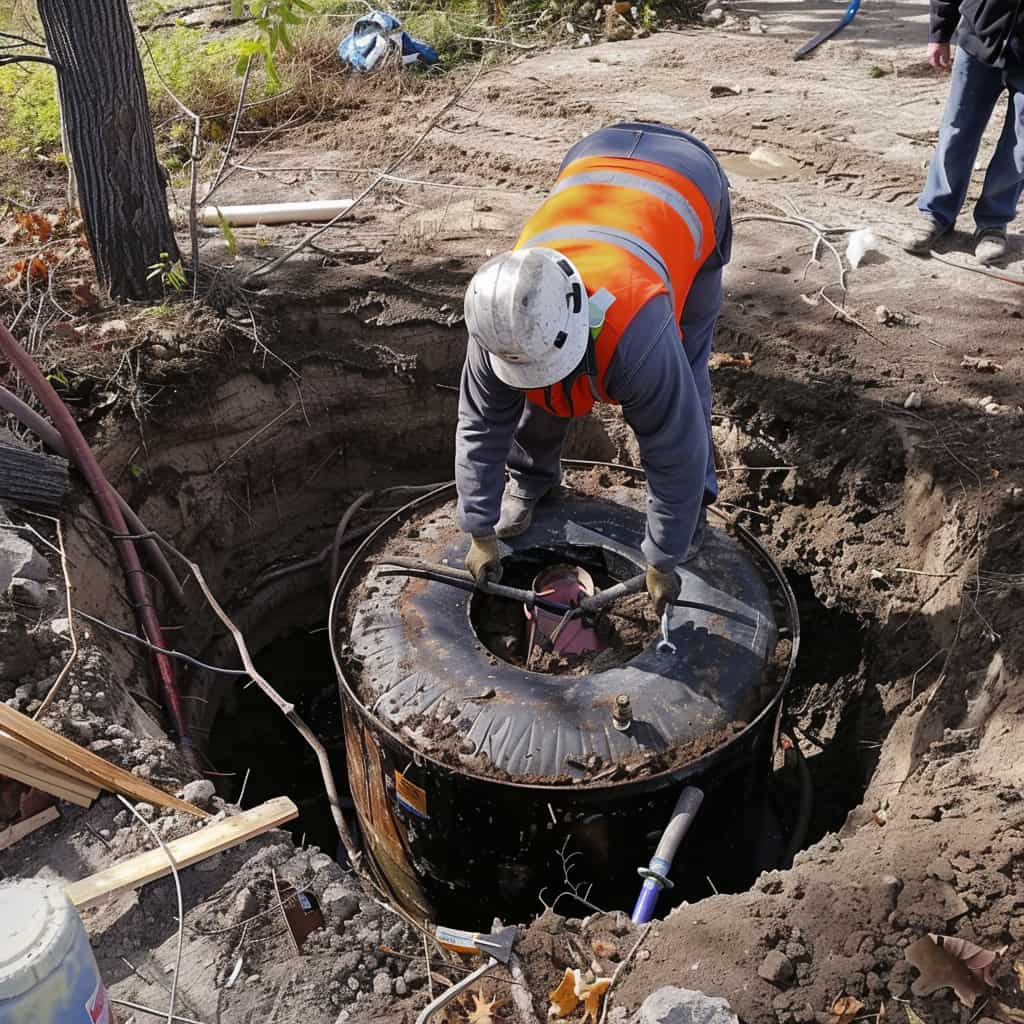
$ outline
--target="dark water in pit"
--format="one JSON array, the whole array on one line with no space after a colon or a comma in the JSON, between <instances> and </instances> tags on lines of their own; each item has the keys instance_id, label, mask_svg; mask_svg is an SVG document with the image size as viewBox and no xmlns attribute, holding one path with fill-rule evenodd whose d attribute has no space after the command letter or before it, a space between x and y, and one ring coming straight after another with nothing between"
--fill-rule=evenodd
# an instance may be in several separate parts
<instances>
[{"instance_id":1,"label":"dark water in pit","mask_svg":"<svg viewBox=\"0 0 1024 1024\"><path fill-rule=\"evenodd\" d=\"M327 801L318 762L310 747L261 691L254 685L239 690L235 706L220 711L211 733L209 757L217 771L235 773L229 778L217 778L218 788L226 799L236 800L248 769L250 773L243 804L248 808L277 796L289 796L299 808L300 817L287 826L298 844L316 845L331 856L338 854L338 835ZM347 778L337 681L325 627L291 630L261 649L255 657L255 665L316 733L328 751L346 815L354 822L354 808L344 806L347 799Z\"/></svg>"}]
</instances>

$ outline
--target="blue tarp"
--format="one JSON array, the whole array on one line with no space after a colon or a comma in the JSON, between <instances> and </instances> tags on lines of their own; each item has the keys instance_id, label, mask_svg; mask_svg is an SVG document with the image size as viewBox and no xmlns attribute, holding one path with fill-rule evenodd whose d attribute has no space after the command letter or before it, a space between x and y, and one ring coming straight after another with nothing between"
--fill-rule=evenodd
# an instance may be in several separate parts
<instances>
[{"instance_id":1,"label":"blue tarp","mask_svg":"<svg viewBox=\"0 0 1024 1024\"><path fill-rule=\"evenodd\" d=\"M375 10L356 21L351 33L338 44L338 55L340 60L361 71L371 70L388 51L393 46L397 48L403 64L422 64L428 66L438 62L437 53L427 44L410 36L402 29L398 19L385 12Z\"/></svg>"}]
</instances>

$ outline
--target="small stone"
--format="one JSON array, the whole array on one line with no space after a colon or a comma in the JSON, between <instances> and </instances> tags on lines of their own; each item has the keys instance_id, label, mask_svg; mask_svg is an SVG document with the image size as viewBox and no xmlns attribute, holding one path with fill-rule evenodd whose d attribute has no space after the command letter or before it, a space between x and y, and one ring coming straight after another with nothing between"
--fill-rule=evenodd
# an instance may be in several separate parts
<instances>
[{"instance_id":1,"label":"small stone","mask_svg":"<svg viewBox=\"0 0 1024 1024\"><path fill-rule=\"evenodd\" d=\"M111 830L107 828L102 828L98 830L98 834L103 838L108 840L111 836Z\"/></svg>"},{"instance_id":2,"label":"small stone","mask_svg":"<svg viewBox=\"0 0 1024 1024\"><path fill-rule=\"evenodd\" d=\"M95 739L95 728L89 721L72 719L67 722L65 726L67 730L76 741L83 745L90 745Z\"/></svg>"},{"instance_id":3,"label":"small stone","mask_svg":"<svg viewBox=\"0 0 1024 1024\"><path fill-rule=\"evenodd\" d=\"M793 963L782 953L777 950L772 950L765 957L758 969L758 975L765 980L779 987L783 987L791 982L795 975Z\"/></svg>"},{"instance_id":4,"label":"small stone","mask_svg":"<svg viewBox=\"0 0 1024 1024\"><path fill-rule=\"evenodd\" d=\"M655 991L644 1000L634 1020L638 1024L738 1024L738 1019L724 998L712 997L698 991L666 986Z\"/></svg>"},{"instance_id":5,"label":"small stone","mask_svg":"<svg viewBox=\"0 0 1024 1024\"><path fill-rule=\"evenodd\" d=\"M58 636L64 636L69 635L70 629L70 625L69 620L65 617L58 617L51 620L49 626L51 632Z\"/></svg>"},{"instance_id":6,"label":"small stone","mask_svg":"<svg viewBox=\"0 0 1024 1024\"><path fill-rule=\"evenodd\" d=\"M749 19L748 26L748 31L753 34L765 34L766 31L762 21L759 17L755 16Z\"/></svg>"},{"instance_id":7,"label":"small stone","mask_svg":"<svg viewBox=\"0 0 1024 1024\"><path fill-rule=\"evenodd\" d=\"M903 404L903 408L910 410L922 408L922 398L919 392L913 390L906 398Z\"/></svg>"},{"instance_id":8,"label":"small stone","mask_svg":"<svg viewBox=\"0 0 1024 1024\"><path fill-rule=\"evenodd\" d=\"M310 868L315 873L328 868L337 863L328 855L322 852L319 852L311 855L310 860Z\"/></svg>"},{"instance_id":9,"label":"small stone","mask_svg":"<svg viewBox=\"0 0 1024 1024\"><path fill-rule=\"evenodd\" d=\"M49 564L44 556L26 539L14 531L4 530L0 532L0 590L6 591L16 577L41 583L45 582L49 574Z\"/></svg>"},{"instance_id":10,"label":"small stone","mask_svg":"<svg viewBox=\"0 0 1024 1024\"><path fill-rule=\"evenodd\" d=\"M166 359L170 357L171 353L167 346L159 343L156 343L149 346L149 353L153 358L160 359Z\"/></svg>"},{"instance_id":11,"label":"small stone","mask_svg":"<svg viewBox=\"0 0 1024 1024\"><path fill-rule=\"evenodd\" d=\"M252 889L247 886L245 886L235 895L234 906L238 920L246 920L258 912L258 900L256 895Z\"/></svg>"},{"instance_id":12,"label":"small stone","mask_svg":"<svg viewBox=\"0 0 1024 1024\"><path fill-rule=\"evenodd\" d=\"M347 979L346 984L353 993L358 992L360 988L360 982L356 976L352 975Z\"/></svg>"},{"instance_id":13,"label":"small stone","mask_svg":"<svg viewBox=\"0 0 1024 1024\"><path fill-rule=\"evenodd\" d=\"M186 784L181 791L181 799L207 810L216 792L214 784L209 780L201 779L192 781Z\"/></svg>"},{"instance_id":14,"label":"small stone","mask_svg":"<svg viewBox=\"0 0 1024 1024\"><path fill-rule=\"evenodd\" d=\"M345 1024L350 1018L350 1012L346 1009L342 1009L336 1019L335 1024Z\"/></svg>"},{"instance_id":15,"label":"small stone","mask_svg":"<svg viewBox=\"0 0 1024 1024\"><path fill-rule=\"evenodd\" d=\"M320 902L323 909L340 922L346 922L358 915L360 908L359 899L346 889L343 885L335 883L327 887L322 896Z\"/></svg>"},{"instance_id":16,"label":"small stone","mask_svg":"<svg viewBox=\"0 0 1024 1024\"><path fill-rule=\"evenodd\" d=\"M405 977L398 977L394 983L394 992L396 996L403 997L407 995L409 990L408 985L404 978Z\"/></svg>"},{"instance_id":17,"label":"small stone","mask_svg":"<svg viewBox=\"0 0 1024 1024\"><path fill-rule=\"evenodd\" d=\"M719 25L724 21L725 13L721 7L712 7L704 12L701 17L704 25L709 26Z\"/></svg>"},{"instance_id":18,"label":"small stone","mask_svg":"<svg viewBox=\"0 0 1024 1024\"><path fill-rule=\"evenodd\" d=\"M46 598L46 589L42 584L33 580L17 577L12 580L9 590L13 601L18 604L39 608L44 605Z\"/></svg>"},{"instance_id":19,"label":"small stone","mask_svg":"<svg viewBox=\"0 0 1024 1024\"><path fill-rule=\"evenodd\" d=\"M139 816L145 821L149 822L153 821L156 816L156 812L155 808L151 803L141 802L135 805L135 810Z\"/></svg>"},{"instance_id":20,"label":"small stone","mask_svg":"<svg viewBox=\"0 0 1024 1024\"><path fill-rule=\"evenodd\" d=\"M392 980L386 973L382 972L374 975L372 986L374 994L381 995L392 995Z\"/></svg>"}]
</instances>

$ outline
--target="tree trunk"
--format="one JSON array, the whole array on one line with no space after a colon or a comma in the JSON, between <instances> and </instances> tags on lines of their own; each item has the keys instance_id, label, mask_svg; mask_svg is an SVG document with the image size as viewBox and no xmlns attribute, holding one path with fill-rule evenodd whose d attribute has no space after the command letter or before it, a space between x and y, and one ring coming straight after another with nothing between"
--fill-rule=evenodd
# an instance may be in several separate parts
<instances>
[{"instance_id":1,"label":"tree trunk","mask_svg":"<svg viewBox=\"0 0 1024 1024\"><path fill-rule=\"evenodd\" d=\"M159 278L148 280L149 267L165 257L174 262L179 255L166 203L163 170L158 166L141 62L135 41L127 0L37 0L50 56L56 63L60 99L85 227L100 286L117 299L159 298L164 288Z\"/></svg>"}]
</instances>

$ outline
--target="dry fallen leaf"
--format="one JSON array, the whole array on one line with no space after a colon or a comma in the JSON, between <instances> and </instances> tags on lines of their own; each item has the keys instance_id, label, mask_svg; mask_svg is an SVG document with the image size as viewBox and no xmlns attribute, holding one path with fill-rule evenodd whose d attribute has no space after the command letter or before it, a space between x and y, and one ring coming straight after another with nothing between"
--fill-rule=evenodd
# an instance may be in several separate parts
<instances>
[{"instance_id":1,"label":"dry fallen leaf","mask_svg":"<svg viewBox=\"0 0 1024 1024\"><path fill-rule=\"evenodd\" d=\"M851 995L843 995L836 1000L831 1009L832 1016L830 1024L849 1024L864 1006L863 1002Z\"/></svg>"},{"instance_id":2,"label":"dry fallen leaf","mask_svg":"<svg viewBox=\"0 0 1024 1024\"><path fill-rule=\"evenodd\" d=\"M988 1010L995 1014L996 1018L1008 1024L1024 1024L1024 1010L1016 1009L1010 1007L998 1001L993 1000L988 1006Z\"/></svg>"},{"instance_id":3,"label":"dry fallen leaf","mask_svg":"<svg viewBox=\"0 0 1024 1024\"><path fill-rule=\"evenodd\" d=\"M611 984L611 978L597 978L594 982L577 987L577 994L583 999L585 1012L582 1024L586 1024L589 1019L594 1024L598 1024L598 1018L602 997Z\"/></svg>"},{"instance_id":4,"label":"dry fallen leaf","mask_svg":"<svg viewBox=\"0 0 1024 1024\"><path fill-rule=\"evenodd\" d=\"M564 1018L574 1011L579 1002L576 989L580 981L579 971L567 968L563 978L559 985L549 993L550 1004L547 1016Z\"/></svg>"},{"instance_id":5,"label":"dry fallen leaf","mask_svg":"<svg viewBox=\"0 0 1024 1024\"><path fill-rule=\"evenodd\" d=\"M921 1017L909 1006L905 1006L908 1024L925 1024Z\"/></svg>"},{"instance_id":6,"label":"dry fallen leaf","mask_svg":"<svg viewBox=\"0 0 1024 1024\"><path fill-rule=\"evenodd\" d=\"M919 970L920 975L911 986L914 995L925 996L945 987L952 987L963 1005L972 1008L977 998L995 987L991 977L991 968L996 958L996 953L985 950L965 940L953 937L930 934L916 941L906 949L906 960Z\"/></svg>"},{"instance_id":7,"label":"dry fallen leaf","mask_svg":"<svg viewBox=\"0 0 1024 1024\"><path fill-rule=\"evenodd\" d=\"M1024 991L1024 962L1018 962L1020 961L1014 963L1014 970L1016 974L1018 986Z\"/></svg>"},{"instance_id":8,"label":"dry fallen leaf","mask_svg":"<svg viewBox=\"0 0 1024 1024\"><path fill-rule=\"evenodd\" d=\"M734 366L743 369L748 369L754 364L749 352L744 352L738 356L730 353L720 352L713 352L708 360L708 369L713 370L726 366Z\"/></svg>"},{"instance_id":9,"label":"dry fallen leaf","mask_svg":"<svg viewBox=\"0 0 1024 1024\"><path fill-rule=\"evenodd\" d=\"M498 1003L497 999L488 1001L481 990L472 993L474 1005L468 1016L467 1024L494 1024L494 1011Z\"/></svg>"}]
</instances>

